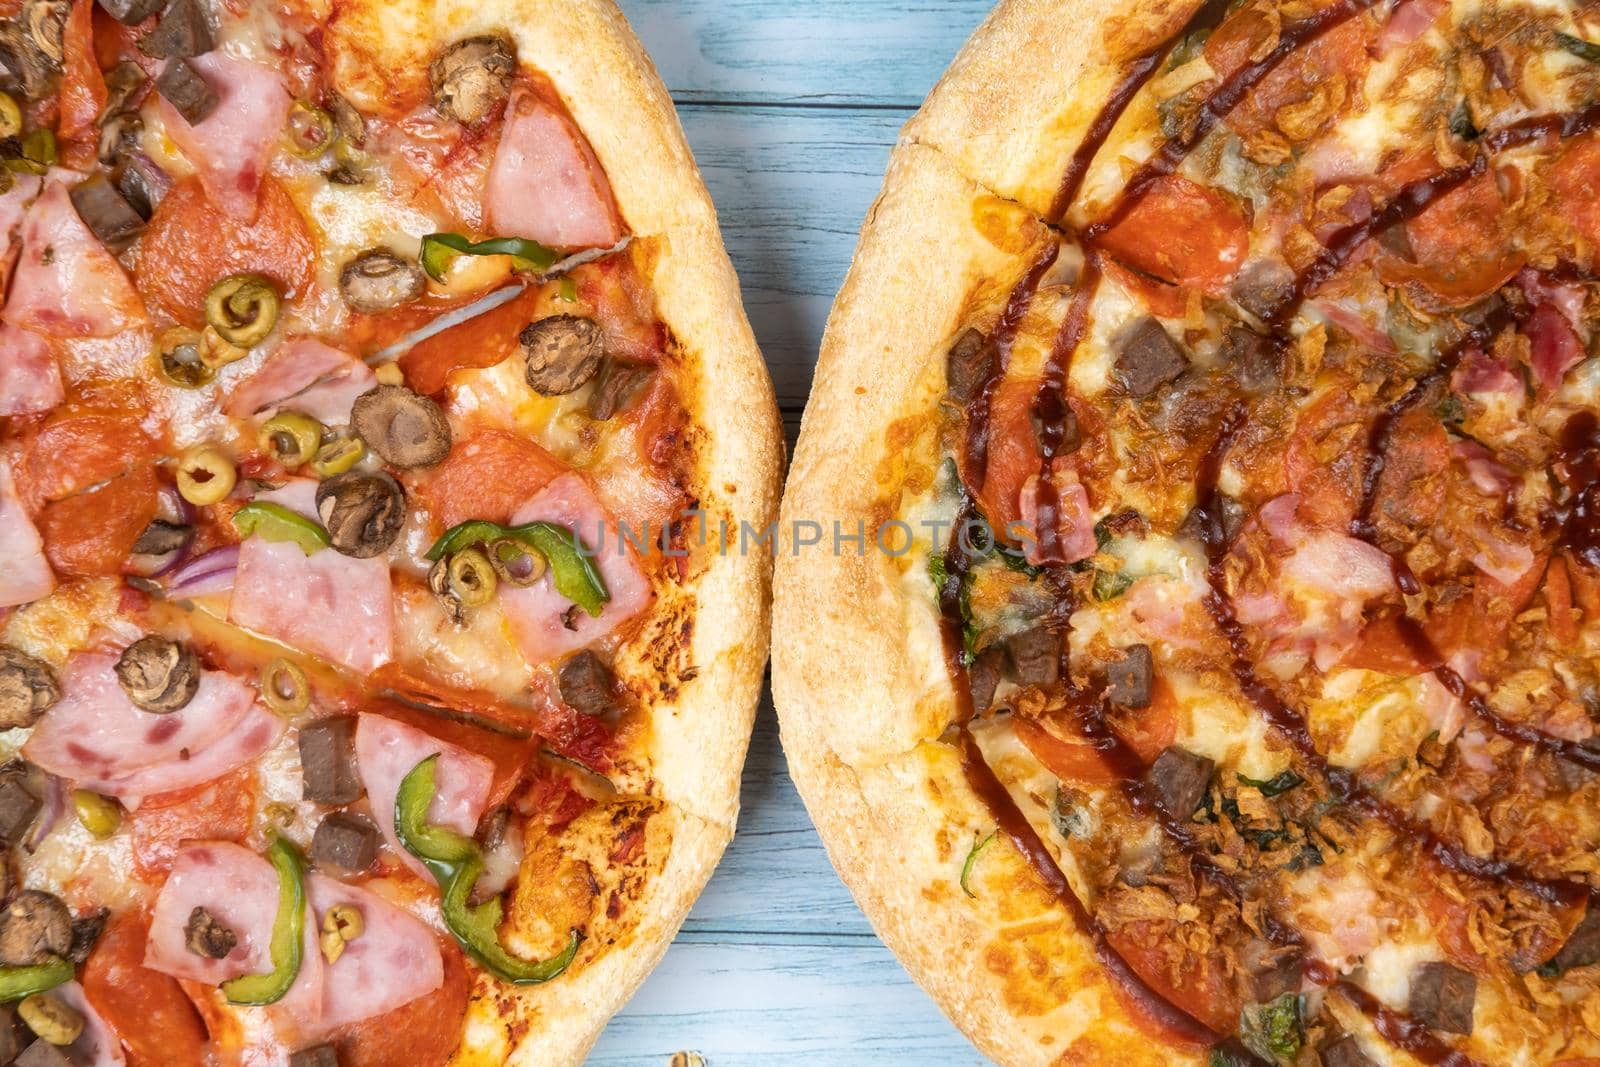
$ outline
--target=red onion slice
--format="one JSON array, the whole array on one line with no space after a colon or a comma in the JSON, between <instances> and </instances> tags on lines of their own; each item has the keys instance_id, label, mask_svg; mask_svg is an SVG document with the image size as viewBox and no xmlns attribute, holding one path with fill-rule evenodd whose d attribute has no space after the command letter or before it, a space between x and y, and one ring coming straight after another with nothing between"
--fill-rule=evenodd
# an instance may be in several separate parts
<instances>
[{"instance_id":1,"label":"red onion slice","mask_svg":"<svg viewBox=\"0 0 1600 1067\"><path fill-rule=\"evenodd\" d=\"M169 596L198 596L229 591L233 587L240 554L238 546L229 546L213 550L189 561L170 575L168 587Z\"/></svg>"}]
</instances>

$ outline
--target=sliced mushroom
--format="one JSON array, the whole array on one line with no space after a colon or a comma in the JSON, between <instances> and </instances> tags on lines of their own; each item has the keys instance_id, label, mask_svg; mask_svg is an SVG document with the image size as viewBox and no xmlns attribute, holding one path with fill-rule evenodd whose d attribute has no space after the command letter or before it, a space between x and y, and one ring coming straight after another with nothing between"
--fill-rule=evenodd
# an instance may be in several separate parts
<instances>
[{"instance_id":1,"label":"sliced mushroom","mask_svg":"<svg viewBox=\"0 0 1600 1067\"><path fill-rule=\"evenodd\" d=\"M41 797L26 783L29 775L25 765L20 765L15 769L9 769L4 773L0 773L0 846L9 847L23 841L42 807Z\"/></svg>"},{"instance_id":2,"label":"sliced mushroom","mask_svg":"<svg viewBox=\"0 0 1600 1067\"><path fill-rule=\"evenodd\" d=\"M60 68L64 57L63 42L65 24L71 12L71 4L65 0L28 0L23 9L22 22L31 41L54 67Z\"/></svg>"},{"instance_id":3,"label":"sliced mushroom","mask_svg":"<svg viewBox=\"0 0 1600 1067\"><path fill-rule=\"evenodd\" d=\"M131 702L148 713L165 714L180 710L191 701L200 683L200 667L198 657L188 645L157 635L147 635L126 648L114 667L119 683Z\"/></svg>"},{"instance_id":4,"label":"sliced mushroom","mask_svg":"<svg viewBox=\"0 0 1600 1067\"><path fill-rule=\"evenodd\" d=\"M167 0L98 0L100 6L117 21L127 25L136 25L165 8Z\"/></svg>"},{"instance_id":5,"label":"sliced mushroom","mask_svg":"<svg viewBox=\"0 0 1600 1067\"><path fill-rule=\"evenodd\" d=\"M526 381L539 394L550 396L565 395L577 390L594 378L605 354L604 339L600 327L591 319L570 315L559 315L529 323L518 337L526 356Z\"/></svg>"},{"instance_id":6,"label":"sliced mushroom","mask_svg":"<svg viewBox=\"0 0 1600 1067\"><path fill-rule=\"evenodd\" d=\"M184 59L174 59L168 63L162 73L156 80L156 89L179 113L191 125L196 125L205 120L215 109L219 102L217 94L199 73Z\"/></svg>"},{"instance_id":7,"label":"sliced mushroom","mask_svg":"<svg viewBox=\"0 0 1600 1067\"><path fill-rule=\"evenodd\" d=\"M452 590L450 583L450 562L447 556L439 560L430 568L427 578L428 587L445 611L450 620L458 625L464 623L466 615L465 606Z\"/></svg>"},{"instance_id":8,"label":"sliced mushroom","mask_svg":"<svg viewBox=\"0 0 1600 1067\"><path fill-rule=\"evenodd\" d=\"M31 727L43 713L59 701L61 694L58 682L49 664L10 646L0 645L0 729Z\"/></svg>"},{"instance_id":9,"label":"sliced mushroom","mask_svg":"<svg viewBox=\"0 0 1600 1067\"><path fill-rule=\"evenodd\" d=\"M426 287L426 279L420 267L385 249L375 248L362 253L345 265L340 276L340 290L347 304L355 311L367 314L378 314L414 301L422 296Z\"/></svg>"},{"instance_id":10,"label":"sliced mushroom","mask_svg":"<svg viewBox=\"0 0 1600 1067\"><path fill-rule=\"evenodd\" d=\"M150 524L134 544L129 567L136 575L147 578L160 574L174 563L178 556L192 541L194 534L193 526L157 519Z\"/></svg>"},{"instance_id":11,"label":"sliced mushroom","mask_svg":"<svg viewBox=\"0 0 1600 1067\"><path fill-rule=\"evenodd\" d=\"M328 111L332 116L340 136L346 141L357 146L363 145L366 137L366 122L360 111L346 98L337 92L332 92L328 101Z\"/></svg>"},{"instance_id":12,"label":"sliced mushroom","mask_svg":"<svg viewBox=\"0 0 1600 1067\"><path fill-rule=\"evenodd\" d=\"M72 946L72 916L64 903L52 894L36 890L25 890L16 897L0 916L0 962L12 966L33 966L45 963L53 957L67 958Z\"/></svg>"},{"instance_id":13,"label":"sliced mushroom","mask_svg":"<svg viewBox=\"0 0 1600 1067\"><path fill-rule=\"evenodd\" d=\"M81 220L101 242L115 251L130 242L144 230L145 220L125 198L105 174L99 173L72 187L69 197Z\"/></svg>"},{"instance_id":14,"label":"sliced mushroom","mask_svg":"<svg viewBox=\"0 0 1600 1067\"><path fill-rule=\"evenodd\" d=\"M67 957L75 963L81 964L86 961L103 933L111 914L108 908L102 907L74 919L72 926L72 935Z\"/></svg>"},{"instance_id":15,"label":"sliced mushroom","mask_svg":"<svg viewBox=\"0 0 1600 1067\"><path fill-rule=\"evenodd\" d=\"M130 113L141 91L148 82L148 76L136 62L123 61L105 73L107 100L98 122L103 127L110 119Z\"/></svg>"},{"instance_id":16,"label":"sliced mushroom","mask_svg":"<svg viewBox=\"0 0 1600 1067\"><path fill-rule=\"evenodd\" d=\"M113 165L120 158L137 148L143 128L143 119L136 112L122 112L108 117L101 125L97 145L97 157L102 164Z\"/></svg>"},{"instance_id":17,"label":"sliced mushroom","mask_svg":"<svg viewBox=\"0 0 1600 1067\"><path fill-rule=\"evenodd\" d=\"M208 959L224 959L237 945L237 934L221 923L205 907L197 906L192 910L185 927L185 945L189 952Z\"/></svg>"},{"instance_id":18,"label":"sliced mushroom","mask_svg":"<svg viewBox=\"0 0 1600 1067\"><path fill-rule=\"evenodd\" d=\"M449 452L452 441L450 427L443 411L435 402L402 386L381 385L357 398L352 409L352 426L370 449L387 463L403 469L427 468L439 464Z\"/></svg>"},{"instance_id":19,"label":"sliced mushroom","mask_svg":"<svg viewBox=\"0 0 1600 1067\"><path fill-rule=\"evenodd\" d=\"M209 53L215 46L215 37L199 0L171 0L156 27L139 41L139 49L151 57L185 59Z\"/></svg>"},{"instance_id":20,"label":"sliced mushroom","mask_svg":"<svg viewBox=\"0 0 1600 1067\"><path fill-rule=\"evenodd\" d=\"M435 108L443 115L465 124L479 121L507 96L516 67L516 59L511 41L496 35L485 35L465 39L450 46L435 58L429 66L429 76Z\"/></svg>"},{"instance_id":21,"label":"sliced mushroom","mask_svg":"<svg viewBox=\"0 0 1600 1067\"><path fill-rule=\"evenodd\" d=\"M635 396L654 373L649 365L624 362L608 358L603 363L599 376L592 390L588 403L588 415L596 421L607 421L627 408Z\"/></svg>"},{"instance_id":22,"label":"sliced mushroom","mask_svg":"<svg viewBox=\"0 0 1600 1067\"><path fill-rule=\"evenodd\" d=\"M287 1067L339 1067L338 1053L334 1045L323 1043L296 1051L289 1056Z\"/></svg>"},{"instance_id":23,"label":"sliced mushroom","mask_svg":"<svg viewBox=\"0 0 1600 1067\"><path fill-rule=\"evenodd\" d=\"M326 480L319 485L316 495L317 510L334 548L342 554L359 559L371 558L385 552L397 538L406 516L405 496L401 484L388 474L353 471Z\"/></svg>"}]
</instances>

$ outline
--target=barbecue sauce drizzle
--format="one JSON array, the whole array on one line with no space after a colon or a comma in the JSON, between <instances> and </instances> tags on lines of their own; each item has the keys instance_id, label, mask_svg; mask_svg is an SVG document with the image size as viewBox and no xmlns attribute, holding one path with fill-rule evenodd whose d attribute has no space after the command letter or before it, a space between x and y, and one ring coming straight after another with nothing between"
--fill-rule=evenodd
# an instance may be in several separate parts
<instances>
[{"instance_id":1,"label":"barbecue sauce drizzle","mask_svg":"<svg viewBox=\"0 0 1600 1067\"><path fill-rule=\"evenodd\" d=\"M1051 473L1065 436L1069 366L1086 333L1102 270L1092 242L1120 222L1158 178L1174 173L1189 152L1286 56L1379 1L1341 0L1283 30L1273 52L1230 76L1203 104L1198 120L1184 136L1169 139L1131 178L1107 213L1084 229L1085 265L1048 361L1035 406L1042 458L1037 501L1039 549L1047 574L1059 566L1059 500ZM1510 883L1549 901L1570 904L1594 894L1582 883L1542 879L1508 862L1473 857L1367 791L1349 771L1331 766L1316 748L1305 721L1255 675L1245 635L1225 590L1223 568L1230 546L1224 534L1217 479L1231 445L1249 418L1249 408L1241 401L1230 413L1201 467L1197 495L1208 566L1207 608L1231 647L1233 672L1242 691L1295 746L1340 799L1417 841L1438 864L1469 876ZM1119 989L1178 1040L1211 1043L1217 1035L1151 988L1108 943L1104 929L1076 896L1066 876L987 762L968 726L973 716L961 616L961 591L974 561L968 526L980 518L972 490L965 487L945 560L948 577L939 594L944 651L957 702L956 736L965 778L1019 852L1093 942L1097 956ZM1381 212L1335 232L1316 261L1296 276L1291 298L1266 323L1280 346L1288 343L1286 327L1308 295L1332 276L1366 240L1419 214L1442 196L1485 172L1491 155L1549 137L1567 138L1600 127L1600 103L1576 112L1530 118L1485 135L1473 160L1402 188ZM1240 889L1181 825L1161 815L1142 780L1140 759L1106 724L1101 698L1072 691L1070 673L1063 672L1086 734L1121 780L1133 809L1156 816L1164 832L1212 883L1238 898ZM1562 443L1572 502L1563 523L1566 539L1587 559L1600 557L1600 425L1581 416L1568 424ZM1501 306L1379 417L1371 428L1361 510L1351 533L1371 542L1376 538L1370 515L1394 423L1436 383L1447 378L1467 348L1485 343L1517 317ZM981 490L987 460L989 403L995 385L1003 377L1021 317L1060 249L1054 244L1011 293L994 340L998 358L968 415L965 439L967 466ZM1070 209L1090 166L1127 107L1170 53L1171 41L1132 63L1071 157L1048 218L1059 224ZM1476 1062L1316 960L1309 960L1306 973L1316 984L1333 986L1370 1018L1383 1038L1426 1063L1470 1067ZM1549 748L1586 767L1600 770L1600 754L1500 719L1441 658L1419 626L1402 615L1400 625L1407 642L1447 688L1508 737ZM1208 0L1174 40L1220 21L1228 9L1224 0ZM1266 936L1276 944L1301 945L1299 934L1270 917ZM1410 595L1421 588L1402 560L1392 557L1397 586ZM1055 613L1070 618L1070 602Z\"/></svg>"}]
</instances>

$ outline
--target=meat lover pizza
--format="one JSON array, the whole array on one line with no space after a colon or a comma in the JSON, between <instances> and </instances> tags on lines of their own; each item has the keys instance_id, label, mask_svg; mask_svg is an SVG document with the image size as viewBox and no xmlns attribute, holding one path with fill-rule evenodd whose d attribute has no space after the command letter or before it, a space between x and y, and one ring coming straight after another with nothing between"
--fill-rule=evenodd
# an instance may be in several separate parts
<instances>
[{"instance_id":1,"label":"meat lover pizza","mask_svg":"<svg viewBox=\"0 0 1600 1067\"><path fill-rule=\"evenodd\" d=\"M767 559L707 543L689 516L766 526L775 503L781 446L770 393L711 208L663 87L610 0L6 0L0 3L0 967L0 1064L408 1066L575 1062L665 949L729 839L765 649Z\"/></svg>"},{"instance_id":2,"label":"meat lover pizza","mask_svg":"<svg viewBox=\"0 0 1600 1067\"><path fill-rule=\"evenodd\" d=\"M905 131L834 313L785 500L785 528L797 521L888 529L891 551L782 553L775 584L774 685L790 766L836 864L892 949L986 1053L1007 1064L1600 1065L1600 358L1600 13L1593 5L1502 0L1004 0Z\"/></svg>"}]
</instances>

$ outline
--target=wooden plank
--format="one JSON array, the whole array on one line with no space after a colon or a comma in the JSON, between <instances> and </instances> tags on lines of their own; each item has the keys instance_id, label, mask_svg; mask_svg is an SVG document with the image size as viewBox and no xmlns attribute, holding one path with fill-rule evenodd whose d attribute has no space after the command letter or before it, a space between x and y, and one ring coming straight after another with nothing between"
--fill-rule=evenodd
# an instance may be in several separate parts
<instances>
[{"instance_id":1,"label":"wooden plank","mask_svg":"<svg viewBox=\"0 0 1600 1067\"><path fill-rule=\"evenodd\" d=\"M742 284L746 308L772 374L781 409L793 425L806 400L826 318L849 264L860 227L880 188L889 153L909 112L860 109L721 108L689 105L678 110L718 210L724 237Z\"/></svg>"},{"instance_id":2,"label":"wooden plank","mask_svg":"<svg viewBox=\"0 0 1600 1067\"><path fill-rule=\"evenodd\" d=\"M844 105L915 108L992 5L991 0L801 0L618 0L671 90L679 102L791 103L817 106Z\"/></svg>"},{"instance_id":3,"label":"wooden plank","mask_svg":"<svg viewBox=\"0 0 1600 1067\"><path fill-rule=\"evenodd\" d=\"M684 936L705 939L744 933L783 935L814 934L826 937L849 936L876 939L868 923L830 865L817 834L792 784L779 744L775 717L769 699L764 699L743 777L740 821L734 841L684 927Z\"/></svg>"},{"instance_id":4,"label":"wooden plank","mask_svg":"<svg viewBox=\"0 0 1600 1067\"><path fill-rule=\"evenodd\" d=\"M982 1059L876 942L821 946L741 942L702 943L681 938L631 1002L602 1035L588 1062L594 1065L665 1065L675 1051L697 1051L711 1067L793 1065L797 1067L895 1063L952 1065L983 1063ZM784 959L781 968L771 963L778 954Z\"/></svg>"}]
</instances>

